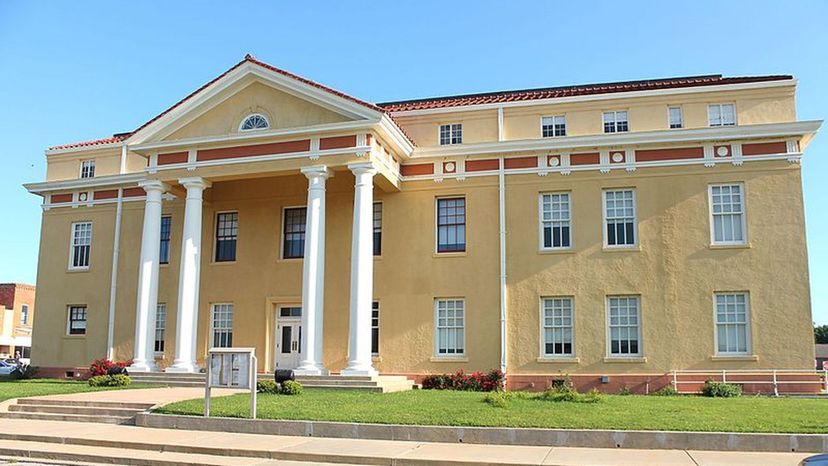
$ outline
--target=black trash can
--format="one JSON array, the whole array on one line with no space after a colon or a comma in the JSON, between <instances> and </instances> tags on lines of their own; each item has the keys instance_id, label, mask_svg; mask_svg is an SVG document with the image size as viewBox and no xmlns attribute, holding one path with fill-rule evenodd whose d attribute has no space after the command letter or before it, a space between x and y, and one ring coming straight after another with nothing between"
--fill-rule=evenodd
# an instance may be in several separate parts
<instances>
[{"instance_id":1,"label":"black trash can","mask_svg":"<svg viewBox=\"0 0 828 466\"><path fill-rule=\"evenodd\" d=\"M115 366L114 366L107 370L107 375L120 375L118 374L128 375L128 371L125 367Z\"/></svg>"},{"instance_id":2,"label":"black trash can","mask_svg":"<svg viewBox=\"0 0 828 466\"><path fill-rule=\"evenodd\" d=\"M276 369L274 373L275 382L280 384L288 380L295 381L295 375L293 370L287 369Z\"/></svg>"}]
</instances>

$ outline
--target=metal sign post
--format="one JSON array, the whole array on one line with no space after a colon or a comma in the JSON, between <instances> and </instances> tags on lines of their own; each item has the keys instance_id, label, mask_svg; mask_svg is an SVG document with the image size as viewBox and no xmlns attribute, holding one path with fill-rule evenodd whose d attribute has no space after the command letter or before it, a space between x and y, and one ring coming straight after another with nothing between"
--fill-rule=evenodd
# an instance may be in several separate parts
<instances>
[{"instance_id":1,"label":"metal sign post","mask_svg":"<svg viewBox=\"0 0 828 466\"><path fill-rule=\"evenodd\" d=\"M256 406L257 402L256 377L257 360L255 354L255 348L213 348L208 351L207 370L207 380L205 392L204 417L210 417L211 388L247 389L251 390L251 418L256 419Z\"/></svg>"}]
</instances>

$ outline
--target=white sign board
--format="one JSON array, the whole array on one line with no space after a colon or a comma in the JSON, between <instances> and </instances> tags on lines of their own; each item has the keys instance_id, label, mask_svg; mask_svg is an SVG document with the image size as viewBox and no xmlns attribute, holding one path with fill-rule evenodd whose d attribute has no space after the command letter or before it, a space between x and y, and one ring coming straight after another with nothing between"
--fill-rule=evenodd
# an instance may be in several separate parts
<instances>
[{"instance_id":1,"label":"white sign board","mask_svg":"<svg viewBox=\"0 0 828 466\"><path fill-rule=\"evenodd\" d=\"M207 381L205 395L205 416L209 416L211 392L211 388L249 389L251 393L251 418L256 419L256 374L257 360L255 354L255 348L213 348L208 351L207 372Z\"/></svg>"}]
</instances>

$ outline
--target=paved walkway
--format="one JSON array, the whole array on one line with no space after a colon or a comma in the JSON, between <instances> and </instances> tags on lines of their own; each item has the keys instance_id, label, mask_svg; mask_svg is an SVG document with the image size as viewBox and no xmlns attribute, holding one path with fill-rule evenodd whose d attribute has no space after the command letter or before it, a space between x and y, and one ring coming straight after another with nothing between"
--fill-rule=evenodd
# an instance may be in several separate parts
<instances>
[{"instance_id":1,"label":"paved walkway","mask_svg":"<svg viewBox=\"0 0 828 466\"><path fill-rule=\"evenodd\" d=\"M9 449L15 445L22 451L51 448L81 455L88 451L109 450L146 459L151 456L159 461L185 455L198 456L200 464L229 464L248 465L275 464L287 460L298 461L367 464L435 464L457 462L465 464L559 465L700 466L725 465L794 465L811 454L797 453L769 453L657 450L606 449L485 445L299 437L147 428L86 423L0 419L0 432L4 432L4 439L0 441L0 454L9 455Z\"/></svg>"},{"instance_id":2,"label":"paved walkway","mask_svg":"<svg viewBox=\"0 0 828 466\"><path fill-rule=\"evenodd\" d=\"M120 402L127 403L151 403L155 405L161 405L191 399L204 397L205 391L204 387L164 387L158 388L113 390L52 395L30 397L38 399L51 399L73 401ZM221 389L212 389L212 396L224 396L239 393L249 393L249 390Z\"/></svg>"}]
</instances>

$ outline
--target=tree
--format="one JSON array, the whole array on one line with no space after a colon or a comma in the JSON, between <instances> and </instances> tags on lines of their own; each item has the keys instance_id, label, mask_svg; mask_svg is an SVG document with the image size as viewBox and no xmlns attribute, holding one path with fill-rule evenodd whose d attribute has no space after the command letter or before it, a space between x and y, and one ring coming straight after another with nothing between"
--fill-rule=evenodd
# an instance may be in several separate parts
<instances>
[{"instance_id":1,"label":"tree","mask_svg":"<svg viewBox=\"0 0 828 466\"><path fill-rule=\"evenodd\" d=\"M828 344L828 325L823 325L814 327L815 341L818 344Z\"/></svg>"}]
</instances>

